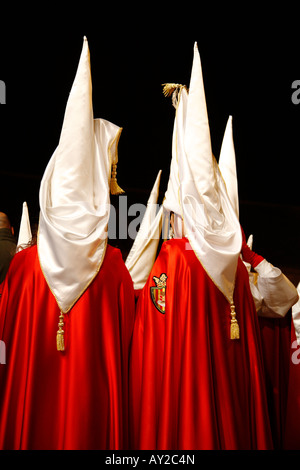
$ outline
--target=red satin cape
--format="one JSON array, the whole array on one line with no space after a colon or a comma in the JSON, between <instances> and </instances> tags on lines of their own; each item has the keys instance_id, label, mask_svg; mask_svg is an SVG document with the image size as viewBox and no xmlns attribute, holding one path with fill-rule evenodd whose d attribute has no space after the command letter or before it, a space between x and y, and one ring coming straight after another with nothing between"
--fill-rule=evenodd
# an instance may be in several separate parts
<instances>
[{"instance_id":1,"label":"red satin cape","mask_svg":"<svg viewBox=\"0 0 300 470\"><path fill-rule=\"evenodd\" d=\"M0 309L0 338L6 344L6 364L0 365L0 449L122 449L128 447L128 357L134 317L134 295L132 281L123 261L119 250L108 245L104 261L99 273L69 313L65 315L65 335L66 349L63 353L56 350L56 333L58 329L59 308L41 272L36 245L15 255L4 283Z\"/></svg>"},{"instance_id":2,"label":"red satin cape","mask_svg":"<svg viewBox=\"0 0 300 470\"><path fill-rule=\"evenodd\" d=\"M269 449L273 447L269 420L258 319L249 286L248 272L240 259L238 263L234 299L240 331L240 340L230 340L230 308L228 302L206 273L188 244L188 240L184 238L165 241L147 282L138 299L132 344L130 372L130 407L131 447L137 449L161 449L165 450L188 449ZM159 311L151 298L150 287L155 285L153 275L159 278L162 273L167 274L165 314Z\"/></svg>"}]
</instances>

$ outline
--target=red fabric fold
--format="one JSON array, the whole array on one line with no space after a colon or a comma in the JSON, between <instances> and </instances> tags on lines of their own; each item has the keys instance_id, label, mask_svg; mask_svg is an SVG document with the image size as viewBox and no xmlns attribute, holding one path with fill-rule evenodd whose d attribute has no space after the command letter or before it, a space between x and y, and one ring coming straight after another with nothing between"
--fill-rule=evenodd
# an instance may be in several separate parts
<instances>
[{"instance_id":1,"label":"red fabric fold","mask_svg":"<svg viewBox=\"0 0 300 470\"><path fill-rule=\"evenodd\" d=\"M271 449L273 445L269 421L258 320L249 286L248 273L240 259L238 265L234 297L241 338L237 340L230 340L230 307L228 301L208 276L189 245L187 239L174 239L164 243L147 282L138 299L132 345L130 373L130 411L131 447L137 449L160 449L165 450L188 449ZM167 275L165 298L166 302L165 313L160 312L151 297L150 288L156 285L152 276L160 277L163 272Z\"/></svg>"},{"instance_id":2,"label":"red fabric fold","mask_svg":"<svg viewBox=\"0 0 300 470\"><path fill-rule=\"evenodd\" d=\"M254 268L265 259L260 255L259 255L249 248L246 242L243 241L242 246L242 251L241 249L242 256L244 261L248 263Z\"/></svg>"},{"instance_id":3,"label":"red fabric fold","mask_svg":"<svg viewBox=\"0 0 300 470\"><path fill-rule=\"evenodd\" d=\"M109 245L100 272L69 313L64 316L66 349L63 353L56 350L56 334L58 327L59 308L41 272L36 245L15 255L6 278L0 305L0 338L6 344L6 365L0 365L0 449L122 449L128 447L128 357L134 317L134 296L132 282L119 251Z\"/></svg>"},{"instance_id":4,"label":"red fabric fold","mask_svg":"<svg viewBox=\"0 0 300 470\"><path fill-rule=\"evenodd\" d=\"M291 361L290 354L291 328L291 311L283 318L272 318L258 317L261 335L264 363L266 386L269 412L274 446L277 449L283 449L285 432L289 375Z\"/></svg>"},{"instance_id":5,"label":"red fabric fold","mask_svg":"<svg viewBox=\"0 0 300 470\"><path fill-rule=\"evenodd\" d=\"M285 450L300 450L299 424L300 420L300 346L297 341L294 325L292 320L291 325L291 337L289 353L290 364L289 371L289 377L287 397L287 403L285 427L284 444L283 446Z\"/></svg>"}]
</instances>

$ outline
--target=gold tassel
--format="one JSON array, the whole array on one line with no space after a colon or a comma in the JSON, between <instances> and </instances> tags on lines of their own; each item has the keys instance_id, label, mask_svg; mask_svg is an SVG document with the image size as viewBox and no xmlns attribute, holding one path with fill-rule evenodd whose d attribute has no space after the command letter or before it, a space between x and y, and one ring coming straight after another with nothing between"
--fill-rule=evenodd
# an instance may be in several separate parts
<instances>
[{"instance_id":1,"label":"gold tassel","mask_svg":"<svg viewBox=\"0 0 300 470\"><path fill-rule=\"evenodd\" d=\"M174 91L183 86L184 85L173 83L164 83L166 84L162 84L163 88L163 93L165 97L168 97L172 95Z\"/></svg>"},{"instance_id":2,"label":"gold tassel","mask_svg":"<svg viewBox=\"0 0 300 470\"><path fill-rule=\"evenodd\" d=\"M172 104L176 110L177 108L178 102L178 98L180 91L183 88L187 88L183 85L174 83L164 83L166 84L162 84L163 88L163 93L165 97L173 96L172 97Z\"/></svg>"},{"instance_id":3,"label":"gold tassel","mask_svg":"<svg viewBox=\"0 0 300 470\"><path fill-rule=\"evenodd\" d=\"M236 317L235 306L232 302L230 305L231 312L231 316L230 335L230 339L234 340L240 338L240 332L238 323Z\"/></svg>"},{"instance_id":4,"label":"gold tassel","mask_svg":"<svg viewBox=\"0 0 300 470\"><path fill-rule=\"evenodd\" d=\"M122 189L120 187L117 182L117 178L116 177L117 173L116 168L117 168L117 164L115 163L112 164L111 176L110 187L110 191L112 195L116 195L123 194L125 191Z\"/></svg>"},{"instance_id":5,"label":"gold tassel","mask_svg":"<svg viewBox=\"0 0 300 470\"><path fill-rule=\"evenodd\" d=\"M63 328L64 324L64 315L61 311L61 313L59 317L59 321L58 326L59 328L57 332L56 338L57 350L59 351L63 351L65 350L64 339L64 332Z\"/></svg>"}]
</instances>

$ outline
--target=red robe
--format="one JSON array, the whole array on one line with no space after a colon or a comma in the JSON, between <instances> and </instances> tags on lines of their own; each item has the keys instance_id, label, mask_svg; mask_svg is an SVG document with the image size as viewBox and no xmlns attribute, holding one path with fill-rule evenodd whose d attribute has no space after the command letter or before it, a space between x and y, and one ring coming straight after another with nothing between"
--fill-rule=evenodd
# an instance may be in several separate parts
<instances>
[{"instance_id":1,"label":"red robe","mask_svg":"<svg viewBox=\"0 0 300 470\"><path fill-rule=\"evenodd\" d=\"M295 330L293 322L291 322L291 331L290 354L289 380L288 385L287 407L285 427L284 446L282 447L286 450L300 450L300 432L299 434L300 426L300 347L297 343Z\"/></svg>"},{"instance_id":2,"label":"red robe","mask_svg":"<svg viewBox=\"0 0 300 470\"><path fill-rule=\"evenodd\" d=\"M276 318L258 317L261 335L267 392L268 404L273 440L274 448L279 449L284 449L284 442L286 419L286 413L288 389L289 375L291 359L290 357L291 325L291 312L288 312L284 318Z\"/></svg>"},{"instance_id":3,"label":"red robe","mask_svg":"<svg viewBox=\"0 0 300 470\"><path fill-rule=\"evenodd\" d=\"M130 421L132 441L130 446L137 449L183 450L212 449L269 449L273 448L269 419L258 320L249 285L248 273L241 260L238 265L234 298L240 331L240 340L230 340L230 307L228 302L209 277L191 249L186 250L187 238L165 241L147 282L138 299L132 344L130 372ZM165 291L151 288L156 286L157 279L164 273L167 277ZM165 294L165 308L161 302Z\"/></svg>"},{"instance_id":4,"label":"red robe","mask_svg":"<svg viewBox=\"0 0 300 470\"><path fill-rule=\"evenodd\" d=\"M60 353L56 348L56 333L58 329L59 308L45 280L40 267L36 245L15 255L5 281L0 306L0 339L6 344L6 364L0 365L0 449L119 449L128 448L128 358L134 318L134 295L132 281L118 249L108 246L103 264L97 276L65 318L65 336L66 350Z\"/></svg>"}]
</instances>

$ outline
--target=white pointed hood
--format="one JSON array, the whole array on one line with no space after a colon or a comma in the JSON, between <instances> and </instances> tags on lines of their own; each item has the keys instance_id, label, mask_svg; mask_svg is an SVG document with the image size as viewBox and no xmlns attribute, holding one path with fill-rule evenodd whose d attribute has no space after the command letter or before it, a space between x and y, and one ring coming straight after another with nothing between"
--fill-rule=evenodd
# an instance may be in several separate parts
<instances>
[{"instance_id":1,"label":"white pointed hood","mask_svg":"<svg viewBox=\"0 0 300 470\"><path fill-rule=\"evenodd\" d=\"M161 169L158 174L147 203L147 207L139 230L125 263L128 270L132 278L135 290L143 288L147 280L155 260L161 232L163 207L161 206L157 212L157 204L161 174Z\"/></svg>"},{"instance_id":2,"label":"white pointed hood","mask_svg":"<svg viewBox=\"0 0 300 470\"><path fill-rule=\"evenodd\" d=\"M229 116L226 127L222 143L219 160L219 167L222 175L225 182L229 198L232 204L238 218L239 218L239 206L238 187L237 174L236 163L236 159L233 136L232 120L232 116Z\"/></svg>"},{"instance_id":3,"label":"white pointed hood","mask_svg":"<svg viewBox=\"0 0 300 470\"><path fill-rule=\"evenodd\" d=\"M230 202L223 179L212 153L210 133L200 57L197 45L195 42L193 63L188 98L182 92L177 109L177 118L182 115L182 133L184 137L183 152L177 153L180 184L180 201L186 235L197 257L212 280L223 293L230 303L234 302L233 297L237 264L241 249L242 239L239 222Z\"/></svg>"},{"instance_id":4,"label":"white pointed hood","mask_svg":"<svg viewBox=\"0 0 300 470\"><path fill-rule=\"evenodd\" d=\"M176 109L176 112L174 121L172 141L172 156L168 184L163 203L164 213L164 218L163 225L165 233L164 234L164 238L168 238L168 231L170 219L170 213L174 212L174 233L171 235L176 238L180 238L185 235L182 220L183 222L183 215L180 198L180 187L179 164L185 158L184 137L186 112L188 96L187 90L185 86L177 84L174 84L175 88L173 92L172 85L170 83L173 104ZM176 98L176 102L174 104L174 94ZM167 96L166 91L164 96Z\"/></svg>"},{"instance_id":5,"label":"white pointed hood","mask_svg":"<svg viewBox=\"0 0 300 470\"><path fill-rule=\"evenodd\" d=\"M183 151L181 134L183 130L184 124L183 122L178 123L179 117L176 111L173 128L172 145L172 155L170 167L170 171L168 183L163 203L163 206L166 211L173 212L180 216L182 215L179 190L180 184L179 178L178 159L178 153ZM178 93L179 101L182 93L182 89ZM174 91L177 93L177 90ZM186 95L186 89L185 92Z\"/></svg>"},{"instance_id":6,"label":"white pointed hood","mask_svg":"<svg viewBox=\"0 0 300 470\"><path fill-rule=\"evenodd\" d=\"M42 179L40 190L40 216L38 236L38 253L41 267L47 282L62 312L66 314L83 293L99 271L104 258L107 244L107 229L110 199L109 192L110 166L121 129L110 122L101 119L93 120L92 88L89 46L85 37L77 71L67 103L59 144L49 162Z\"/></svg>"},{"instance_id":7,"label":"white pointed hood","mask_svg":"<svg viewBox=\"0 0 300 470\"><path fill-rule=\"evenodd\" d=\"M19 231L17 246L17 252L20 251L29 244L32 238L32 234L30 221L28 207L26 202L27 201L23 202L21 219Z\"/></svg>"}]
</instances>

